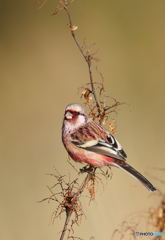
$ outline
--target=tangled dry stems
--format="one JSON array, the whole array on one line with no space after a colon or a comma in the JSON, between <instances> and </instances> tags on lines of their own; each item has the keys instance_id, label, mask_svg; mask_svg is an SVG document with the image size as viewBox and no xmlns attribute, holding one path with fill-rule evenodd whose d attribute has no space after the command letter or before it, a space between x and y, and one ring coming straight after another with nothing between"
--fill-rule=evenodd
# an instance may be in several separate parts
<instances>
[{"instance_id":1,"label":"tangled dry stems","mask_svg":"<svg viewBox=\"0 0 165 240\"><path fill-rule=\"evenodd\" d=\"M100 182L103 184L101 177L103 175L106 179L111 177L110 168L105 170L101 169L102 170L98 169L98 173L96 173L96 168L86 166L81 169L73 180L69 181L67 176L63 176L57 173L57 170L55 170L55 173L47 174L55 179L55 183L52 187L47 186L49 193L48 197L45 198L40 201L41 202L47 201L48 203L52 201L56 203L56 208L52 215L52 222L54 222L56 218L60 217L64 213L66 214L66 218L63 231L60 239L62 239L67 232L67 239L82 239L79 237L74 237L74 225L79 225L84 214L82 205L80 200L81 196L86 190L88 191L89 201L94 200L95 196L95 188L96 182ZM87 174L81 182L80 179L83 174Z\"/></svg>"}]
</instances>

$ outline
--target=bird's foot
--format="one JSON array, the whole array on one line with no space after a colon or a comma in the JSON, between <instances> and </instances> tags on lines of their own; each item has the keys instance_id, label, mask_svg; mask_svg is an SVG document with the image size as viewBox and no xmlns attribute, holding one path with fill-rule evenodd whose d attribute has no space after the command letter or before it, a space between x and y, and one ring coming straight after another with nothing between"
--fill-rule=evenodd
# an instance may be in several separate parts
<instances>
[{"instance_id":1,"label":"bird's foot","mask_svg":"<svg viewBox=\"0 0 165 240\"><path fill-rule=\"evenodd\" d=\"M80 169L80 173L86 173L84 172L90 173L94 173L96 169L97 168L89 165L87 165L85 166L84 167Z\"/></svg>"}]
</instances>

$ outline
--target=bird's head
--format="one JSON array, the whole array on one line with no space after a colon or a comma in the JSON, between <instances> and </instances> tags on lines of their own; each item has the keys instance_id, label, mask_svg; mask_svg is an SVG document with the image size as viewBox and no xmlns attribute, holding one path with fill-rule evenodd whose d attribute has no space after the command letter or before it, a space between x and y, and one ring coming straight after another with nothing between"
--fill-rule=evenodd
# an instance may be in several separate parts
<instances>
[{"instance_id":1,"label":"bird's head","mask_svg":"<svg viewBox=\"0 0 165 240\"><path fill-rule=\"evenodd\" d=\"M70 104L66 107L64 115L64 127L71 131L80 127L84 125L87 121L87 116L83 108L80 104Z\"/></svg>"}]
</instances>

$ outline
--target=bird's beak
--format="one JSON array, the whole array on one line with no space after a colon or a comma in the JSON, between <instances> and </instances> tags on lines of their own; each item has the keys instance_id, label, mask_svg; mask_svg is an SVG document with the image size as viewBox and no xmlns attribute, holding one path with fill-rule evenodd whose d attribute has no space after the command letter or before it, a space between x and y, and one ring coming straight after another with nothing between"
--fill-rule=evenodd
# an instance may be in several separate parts
<instances>
[{"instance_id":1,"label":"bird's beak","mask_svg":"<svg viewBox=\"0 0 165 240\"><path fill-rule=\"evenodd\" d=\"M72 113L68 111L67 113L66 111L65 118L65 119L69 120L73 118L73 114Z\"/></svg>"}]
</instances>

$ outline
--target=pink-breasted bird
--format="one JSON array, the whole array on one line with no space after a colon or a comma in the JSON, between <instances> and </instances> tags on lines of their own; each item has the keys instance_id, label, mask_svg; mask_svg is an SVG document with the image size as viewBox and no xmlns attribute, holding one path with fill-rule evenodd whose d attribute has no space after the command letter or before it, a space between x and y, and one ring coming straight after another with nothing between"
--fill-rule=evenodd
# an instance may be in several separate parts
<instances>
[{"instance_id":1,"label":"pink-breasted bird","mask_svg":"<svg viewBox=\"0 0 165 240\"><path fill-rule=\"evenodd\" d=\"M85 112L83 108L80 104L71 104L66 107L64 117L62 129L62 140L65 147L68 153L72 159L78 162L82 162L94 167L99 167L107 165L116 167L121 168L141 182L149 191L155 191L156 189L146 178L126 162L127 156L119 142L115 138L115 137L108 132L98 124L90 119Z\"/></svg>"}]
</instances>

